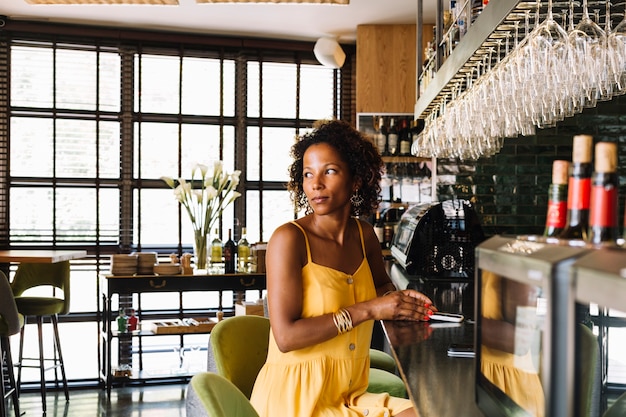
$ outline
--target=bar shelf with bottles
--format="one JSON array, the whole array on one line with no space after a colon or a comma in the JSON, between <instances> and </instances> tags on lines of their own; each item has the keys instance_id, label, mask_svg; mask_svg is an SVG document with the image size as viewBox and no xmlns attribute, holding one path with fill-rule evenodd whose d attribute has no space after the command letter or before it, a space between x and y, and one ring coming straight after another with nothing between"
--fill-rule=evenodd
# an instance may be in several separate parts
<instances>
[{"instance_id":1,"label":"bar shelf with bottles","mask_svg":"<svg viewBox=\"0 0 626 417\"><path fill-rule=\"evenodd\" d=\"M435 201L435 191L433 185L436 160L429 158L422 158L411 155L411 146L421 129L420 121L414 120L413 114L407 113L358 113L357 118L357 129L366 134L377 147L385 164L385 169L381 183L381 210L390 207L392 203L410 205Z\"/></svg>"},{"instance_id":2,"label":"bar shelf with bottles","mask_svg":"<svg viewBox=\"0 0 626 417\"><path fill-rule=\"evenodd\" d=\"M419 93L422 95L435 75L438 69L437 64L437 50L441 51L442 60L440 65L450 56L468 30L468 26L472 25L484 7L488 4L488 0L450 0L444 7L442 19L442 33L439 38L437 31L437 26L433 26L433 40L428 42L424 50L424 63L418 79Z\"/></svg>"},{"instance_id":3,"label":"bar shelf with bottles","mask_svg":"<svg viewBox=\"0 0 626 417\"><path fill-rule=\"evenodd\" d=\"M413 114L409 113L358 113L357 118L357 129L366 134L378 148L385 164L385 171L382 176L381 183L381 201L377 212L369 220L374 225L383 249L383 255L387 253L400 218L406 209L417 204L429 203L436 200L436 160L432 158L424 158L411 155L411 145L421 130L420 121L414 119Z\"/></svg>"}]
</instances>

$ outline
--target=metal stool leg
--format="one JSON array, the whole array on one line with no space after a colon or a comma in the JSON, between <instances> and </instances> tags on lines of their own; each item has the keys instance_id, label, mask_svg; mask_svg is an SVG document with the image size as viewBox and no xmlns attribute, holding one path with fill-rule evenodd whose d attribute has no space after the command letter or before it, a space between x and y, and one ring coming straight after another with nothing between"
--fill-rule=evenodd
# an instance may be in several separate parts
<instances>
[{"instance_id":1,"label":"metal stool leg","mask_svg":"<svg viewBox=\"0 0 626 417\"><path fill-rule=\"evenodd\" d=\"M69 401L69 393L66 375L65 371L64 362L62 354L60 340L58 326L58 316L56 315L51 316L54 332L54 336L56 348L58 355L58 366L60 367L63 385L66 401ZM55 370L57 364L55 362Z\"/></svg>"},{"instance_id":2,"label":"metal stool leg","mask_svg":"<svg viewBox=\"0 0 626 417\"><path fill-rule=\"evenodd\" d=\"M4 356L3 361L3 368L6 364L8 378L10 389L10 395L12 399L15 416L19 417L20 415L18 392L14 375L12 357L9 338L7 337L2 337L2 344L1 349ZM0 368L0 373L2 373L2 412L0 416L4 416L7 412L4 401L5 396L8 396L4 389L4 373L2 368Z\"/></svg>"},{"instance_id":3,"label":"metal stool leg","mask_svg":"<svg viewBox=\"0 0 626 417\"><path fill-rule=\"evenodd\" d=\"M1 399L0 404L0 417L8 417L5 400L6 396L5 389L5 377L4 373L5 361L5 351L4 353L5 336L1 336L1 341L2 347L0 351L0 395Z\"/></svg>"},{"instance_id":4,"label":"metal stool leg","mask_svg":"<svg viewBox=\"0 0 626 417\"><path fill-rule=\"evenodd\" d=\"M44 355L43 340L43 317L37 315L36 320L37 320L38 334L39 356L40 380L41 378L40 389L42 400L42 407L44 414L46 411L46 390L45 367Z\"/></svg>"},{"instance_id":5,"label":"metal stool leg","mask_svg":"<svg viewBox=\"0 0 626 417\"><path fill-rule=\"evenodd\" d=\"M25 329L27 323L27 319L28 318L24 317L24 326L21 328L20 333L19 354L17 368L18 366L18 375L16 388L19 396L20 391L22 370L23 358L24 335Z\"/></svg>"}]
</instances>

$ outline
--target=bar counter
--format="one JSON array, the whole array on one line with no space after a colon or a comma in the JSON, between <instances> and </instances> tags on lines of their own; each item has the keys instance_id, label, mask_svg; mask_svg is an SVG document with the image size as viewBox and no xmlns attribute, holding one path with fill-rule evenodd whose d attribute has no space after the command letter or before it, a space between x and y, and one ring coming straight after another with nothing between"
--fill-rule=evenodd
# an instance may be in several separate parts
<instances>
[{"instance_id":1,"label":"bar counter","mask_svg":"<svg viewBox=\"0 0 626 417\"><path fill-rule=\"evenodd\" d=\"M474 323L451 324L399 322L387 321L382 324L393 355L396 359L401 376L407 386L409 396L420 416L455 417L482 417L483 415L476 406L474 400L474 379L475 371L474 358L450 357L446 353L450 344L472 344L474 337Z\"/></svg>"}]
</instances>

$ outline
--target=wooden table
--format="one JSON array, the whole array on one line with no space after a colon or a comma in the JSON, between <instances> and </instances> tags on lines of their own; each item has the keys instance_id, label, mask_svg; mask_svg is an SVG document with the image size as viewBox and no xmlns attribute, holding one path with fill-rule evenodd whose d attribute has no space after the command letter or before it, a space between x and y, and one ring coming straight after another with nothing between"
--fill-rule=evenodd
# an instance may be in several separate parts
<instances>
[{"instance_id":1,"label":"wooden table","mask_svg":"<svg viewBox=\"0 0 626 417\"><path fill-rule=\"evenodd\" d=\"M245 290L256 290L263 291L266 287L266 277L264 273L252 273L248 274L186 275L134 275L130 276L104 275L100 277L100 285L103 301L102 337L103 343L102 349L101 378L109 396L114 378L112 372L112 337L118 337L118 345L122 345L122 339L132 344L132 337L138 337L141 341L141 337L150 335L139 333L118 333L112 329L112 323L116 314L112 309L112 298L116 295L132 299L132 294L167 292L175 292L182 293L190 291L233 291L233 304L237 301L245 301ZM184 310L182 304L175 318L183 318ZM136 380L142 380L147 378L132 376ZM142 368L140 354L140 369ZM227 314L234 314L230 310ZM126 377L121 377L122 382Z\"/></svg>"},{"instance_id":2,"label":"wooden table","mask_svg":"<svg viewBox=\"0 0 626 417\"><path fill-rule=\"evenodd\" d=\"M39 250L17 249L10 250L0 250L0 264L17 263L54 263L87 257L87 251L73 250Z\"/></svg>"},{"instance_id":3,"label":"wooden table","mask_svg":"<svg viewBox=\"0 0 626 417\"><path fill-rule=\"evenodd\" d=\"M474 387L475 363L474 358L448 357L447 352L448 345L453 344L474 343L474 325L469 323L453 325L440 324L432 325L428 323L384 322L383 328L393 354L396 359L401 376L407 386L407 390L415 408L420 416L457 417L482 417L483 415L474 403Z\"/></svg>"}]
</instances>

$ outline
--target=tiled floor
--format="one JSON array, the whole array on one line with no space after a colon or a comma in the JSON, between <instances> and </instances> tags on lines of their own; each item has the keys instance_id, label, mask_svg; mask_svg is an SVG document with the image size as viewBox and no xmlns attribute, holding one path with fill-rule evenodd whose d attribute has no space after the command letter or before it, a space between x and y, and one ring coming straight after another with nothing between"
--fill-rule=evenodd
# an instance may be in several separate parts
<instances>
[{"instance_id":1,"label":"tiled floor","mask_svg":"<svg viewBox=\"0 0 626 417\"><path fill-rule=\"evenodd\" d=\"M41 416L50 417L186 417L184 400L186 384L167 385L137 386L117 388L112 389L110 401L106 399L106 391L100 389L76 390L70 391L70 401L66 402L62 391L58 392L47 392L47 413L43 414L40 393L23 393L20 397L20 407L21 415L25 417L37 417ZM14 417L12 404L9 403L10 410L9 417Z\"/></svg>"}]
</instances>

